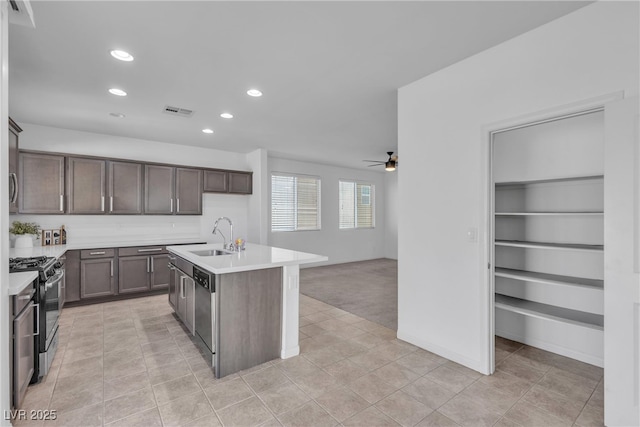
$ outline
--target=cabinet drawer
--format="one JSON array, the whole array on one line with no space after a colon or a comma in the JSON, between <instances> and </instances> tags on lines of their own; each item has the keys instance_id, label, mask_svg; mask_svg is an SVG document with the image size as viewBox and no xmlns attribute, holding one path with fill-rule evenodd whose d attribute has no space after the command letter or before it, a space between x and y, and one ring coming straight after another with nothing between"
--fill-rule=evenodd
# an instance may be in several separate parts
<instances>
[{"instance_id":1,"label":"cabinet drawer","mask_svg":"<svg viewBox=\"0 0 640 427\"><path fill-rule=\"evenodd\" d=\"M121 248L118 249L118 253L120 257L130 256L145 255L150 255L167 253L166 247L161 245L156 246L133 247Z\"/></svg>"},{"instance_id":2,"label":"cabinet drawer","mask_svg":"<svg viewBox=\"0 0 640 427\"><path fill-rule=\"evenodd\" d=\"M105 249L97 249L81 250L81 259L90 259L96 258L115 257L115 249L111 248Z\"/></svg>"}]
</instances>

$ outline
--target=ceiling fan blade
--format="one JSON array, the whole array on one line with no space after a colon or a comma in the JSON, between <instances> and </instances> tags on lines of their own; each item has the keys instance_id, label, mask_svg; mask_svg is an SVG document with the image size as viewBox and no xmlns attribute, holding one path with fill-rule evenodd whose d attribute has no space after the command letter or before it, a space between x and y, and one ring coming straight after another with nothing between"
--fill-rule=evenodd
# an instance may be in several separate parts
<instances>
[{"instance_id":1,"label":"ceiling fan blade","mask_svg":"<svg viewBox=\"0 0 640 427\"><path fill-rule=\"evenodd\" d=\"M376 164L368 165L367 167L382 166L385 164L383 163L381 164Z\"/></svg>"},{"instance_id":2,"label":"ceiling fan blade","mask_svg":"<svg viewBox=\"0 0 640 427\"><path fill-rule=\"evenodd\" d=\"M373 162L382 164L386 163L384 161L372 160L362 160L365 162Z\"/></svg>"}]
</instances>

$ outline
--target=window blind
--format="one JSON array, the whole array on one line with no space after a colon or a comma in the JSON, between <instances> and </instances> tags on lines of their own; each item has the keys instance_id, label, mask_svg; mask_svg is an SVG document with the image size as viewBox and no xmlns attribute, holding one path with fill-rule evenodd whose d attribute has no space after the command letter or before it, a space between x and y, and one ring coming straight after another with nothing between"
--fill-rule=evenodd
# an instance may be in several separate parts
<instances>
[{"instance_id":1,"label":"window blind","mask_svg":"<svg viewBox=\"0 0 640 427\"><path fill-rule=\"evenodd\" d=\"M340 229L360 228L371 228L375 227L375 190L374 185L349 181L339 181L339 225Z\"/></svg>"},{"instance_id":2,"label":"window blind","mask_svg":"<svg viewBox=\"0 0 640 427\"><path fill-rule=\"evenodd\" d=\"M271 214L272 222L271 227L272 231L318 230L321 226L320 219L320 179L316 177L280 174L272 174L271 181Z\"/></svg>"}]
</instances>

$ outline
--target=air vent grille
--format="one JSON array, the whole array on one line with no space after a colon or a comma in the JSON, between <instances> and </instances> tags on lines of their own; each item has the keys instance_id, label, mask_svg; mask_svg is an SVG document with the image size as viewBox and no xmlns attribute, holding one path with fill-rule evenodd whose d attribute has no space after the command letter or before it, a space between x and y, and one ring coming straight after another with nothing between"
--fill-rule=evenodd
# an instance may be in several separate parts
<instances>
[{"instance_id":1,"label":"air vent grille","mask_svg":"<svg viewBox=\"0 0 640 427\"><path fill-rule=\"evenodd\" d=\"M168 105L164 107L163 112L169 114L182 117L190 117L193 115L194 111L189 109L172 106Z\"/></svg>"}]
</instances>

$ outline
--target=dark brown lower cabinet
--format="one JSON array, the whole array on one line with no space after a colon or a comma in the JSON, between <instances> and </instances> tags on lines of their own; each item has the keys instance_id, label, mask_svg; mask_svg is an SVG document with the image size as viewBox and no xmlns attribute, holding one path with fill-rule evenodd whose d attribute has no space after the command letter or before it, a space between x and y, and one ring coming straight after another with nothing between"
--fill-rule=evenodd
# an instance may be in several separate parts
<instances>
[{"instance_id":1,"label":"dark brown lower cabinet","mask_svg":"<svg viewBox=\"0 0 640 427\"><path fill-rule=\"evenodd\" d=\"M127 293L148 291L150 288L150 257L145 255L141 256L120 257L118 263L119 267L118 282L118 290L120 294Z\"/></svg>"},{"instance_id":2,"label":"dark brown lower cabinet","mask_svg":"<svg viewBox=\"0 0 640 427\"><path fill-rule=\"evenodd\" d=\"M116 294L115 258L98 258L96 259L86 259L80 261L80 299L109 296Z\"/></svg>"},{"instance_id":3,"label":"dark brown lower cabinet","mask_svg":"<svg viewBox=\"0 0 640 427\"><path fill-rule=\"evenodd\" d=\"M169 286L170 278L170 270L168 265L169 261L169 254L159 254L157 255L150 256L151 265L150 272L150 286L151 290L161 289L165 289Z\"/></svg>"}]
</instances>

